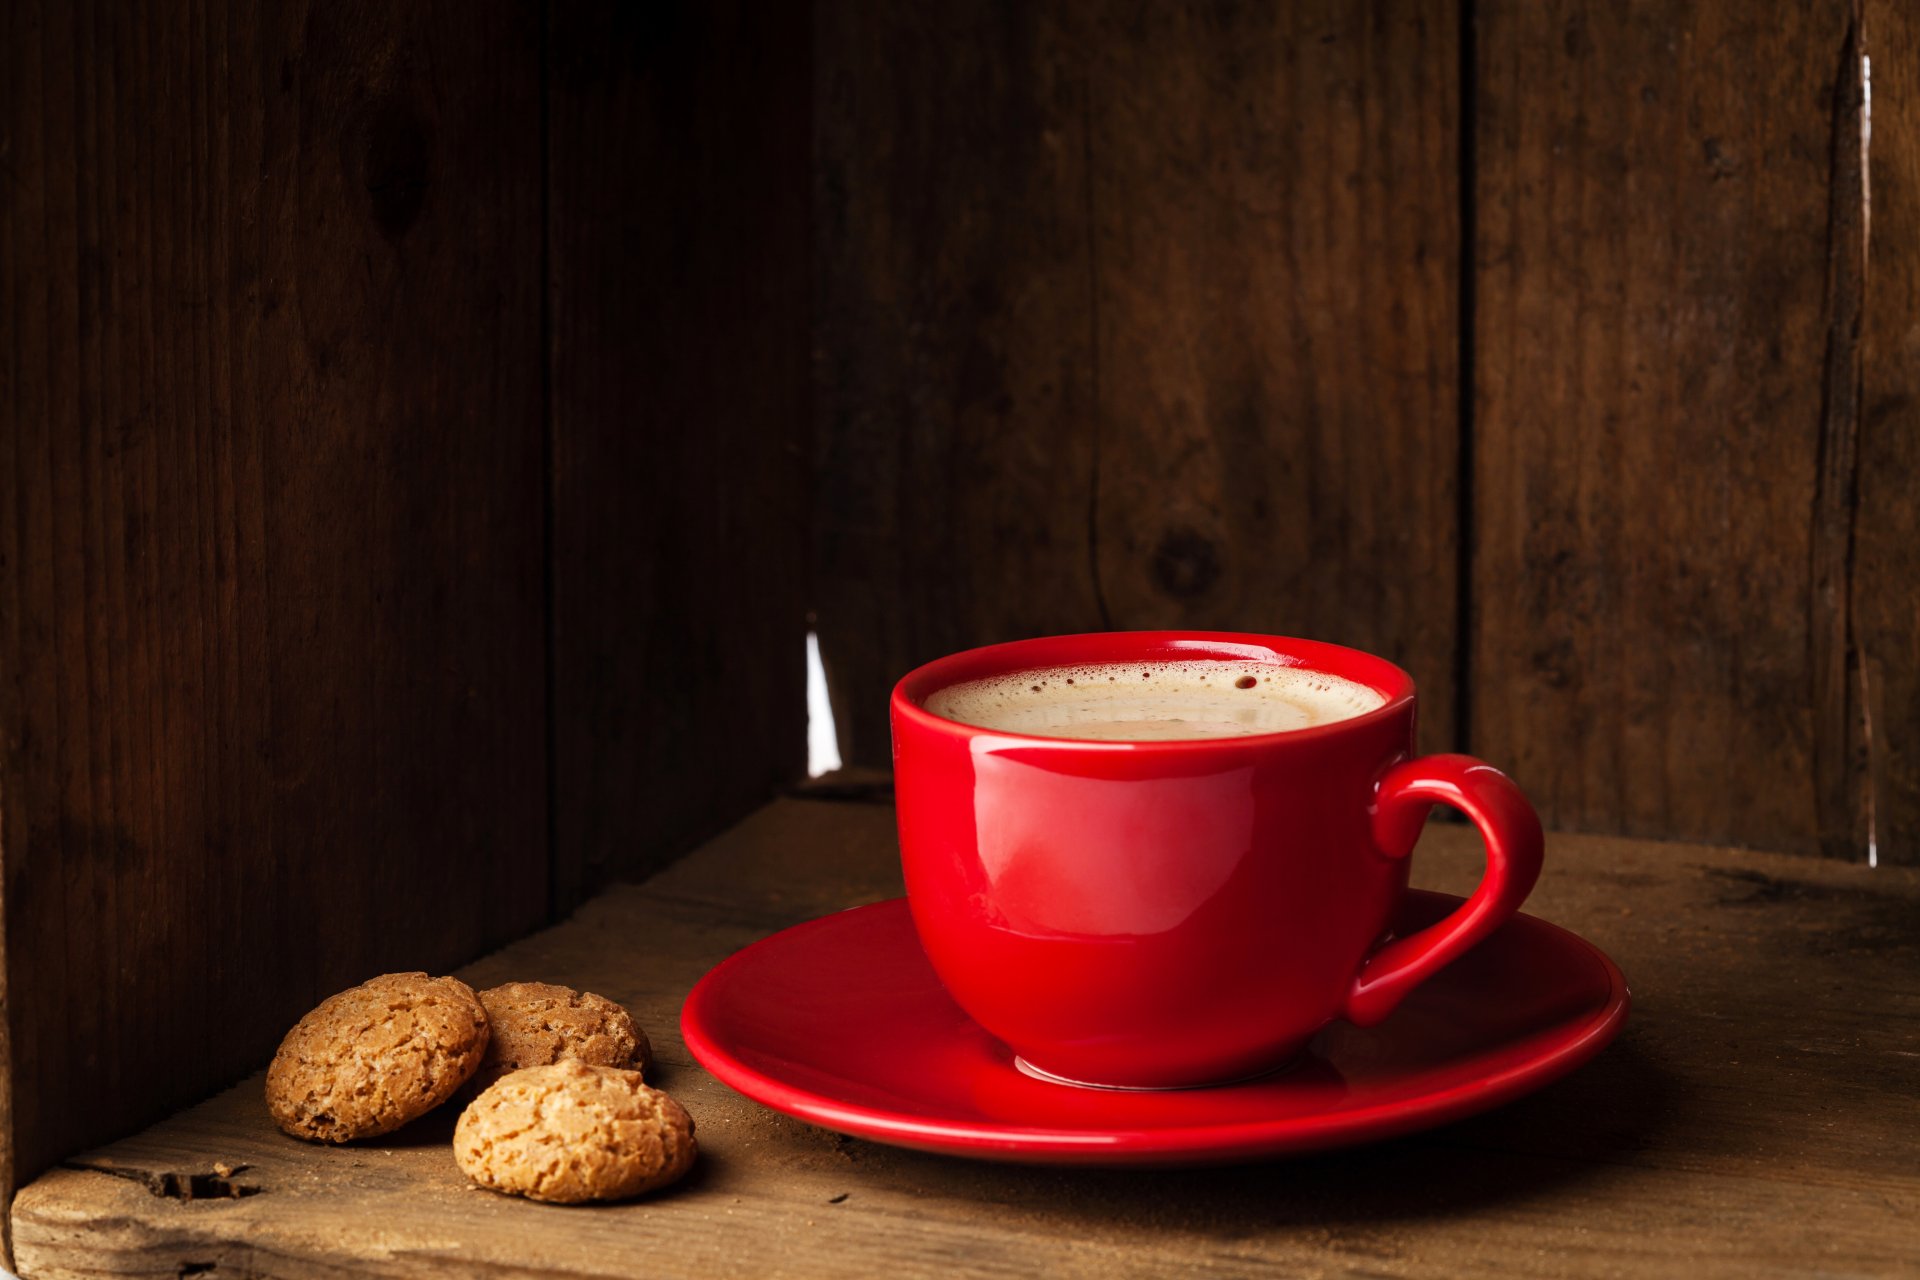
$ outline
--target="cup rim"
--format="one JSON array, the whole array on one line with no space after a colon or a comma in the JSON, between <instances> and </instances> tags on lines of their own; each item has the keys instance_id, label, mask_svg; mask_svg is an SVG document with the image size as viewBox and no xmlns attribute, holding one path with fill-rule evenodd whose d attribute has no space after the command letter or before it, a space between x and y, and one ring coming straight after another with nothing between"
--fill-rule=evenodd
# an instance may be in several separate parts
<instances>
[{"instance_id":1,"label":"cup rim","mask_svg":"<svg viewBox=\"0 0 1920 1280\"><path fill-rule=\"evenodd\" d=\"M968 740L983 738L1036 747L1178 754L1284 743L1306 743L1360 730L1405 713L1416 698L1413 677L1395 663L1365 651L1325 641L1260 633L1194 630L1143 630L1091 632L1029 638L975 647L935 659L909 671L895 685L889 700L894 722ZM937 690L959 683L1017 671L1140 661L1168 661L1212 656L1225 660L1271 661L1277 658L1295 659L1281 664L1323 671L1366 686L1383 696L1383 705L1355 716L1309 727L1229 737L1129 741L1038 735L969 724L928 711L924 700Z\"/></svg>"}]
</instances>

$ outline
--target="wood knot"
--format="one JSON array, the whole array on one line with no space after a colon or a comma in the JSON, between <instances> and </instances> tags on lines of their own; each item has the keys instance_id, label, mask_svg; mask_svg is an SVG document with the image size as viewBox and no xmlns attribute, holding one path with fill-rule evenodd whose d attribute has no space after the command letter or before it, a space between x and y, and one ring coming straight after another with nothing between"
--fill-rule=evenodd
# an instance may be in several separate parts
<instances>
[{"instance_id":1,"label":"wood knot","mask_svg":"<svg viewBox=\"0 0 1920 1280\"><path fill-rule=\"evenodd\" d=\"M1166 532L1155 549L1152 560L1152 576L1160 591L1176 599L1190 599L1206 593L1219 578L1221 570L1219 554L1212 540L1190 528L1176 528Z\"/></svg>"},{"instance_id":2,"label":"wood knot","mask_svg":"<svg viewBox=\"0 0 1920 1280\"><path fill-rule=\"evenodd\" d=\"M387 239L398 240L413 225L423 209L430 181L431 146L425 124L411 104L399 97L387 97L374 107L367 130L363 172L373 218Z\"/></svg>"}]
</instances>

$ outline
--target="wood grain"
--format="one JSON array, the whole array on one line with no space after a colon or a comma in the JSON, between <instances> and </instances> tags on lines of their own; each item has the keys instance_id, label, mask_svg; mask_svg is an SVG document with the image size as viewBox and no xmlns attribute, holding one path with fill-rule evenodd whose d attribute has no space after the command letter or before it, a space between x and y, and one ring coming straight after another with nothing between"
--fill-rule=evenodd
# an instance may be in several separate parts
<instances>
[{"instance_id":1,"label":"wood grain","mask_svg":"<svg viewBox=\"0 0 1920 1280\"><path fill-rule=\"evenodd\" d=\"M738 818L804 771L806 574L808 38L804 5L759 9L733 2L632 6L609 2L549 6L549 233L554 596L555 896L563 910L612 872L652 869Z\"/></svg>"},{"instance_id":2,"label":"wood grain","mask_svg":"<svg viewBox=\"0 0 1920 1280\"><path fill-rule=\"evenodd\" d=\"M1428 740L1451 741L1456 581L1458 149L1457 8L1444 3L1111 9L1061 0L1013 8L824 6L816 19L816 611L847 761L886 762L885 691L908 667L946 651L1021 635L1117 627L1210 626L1316 635L1379 650L1407 664L1421 681Z\"/></svg>"},{"instance_id":3,"label":"wood grain","mask_svg":"<svg viewBox=\"0 0 1920 1280\"><path fill-rule=\"evenodd\" d=\"M1844 423L1822 407L1830 306L1828 273L1837 81L1852 37L1845 4L1745 6L1672 0L1629 8L1498 2L1477 5L1474 485L1471 747L1512 770L1554 826L1805 851L1820 849L1822 812L1814 776L1836 690L1820 677L1834 651L1833 519L1845 517Z\"/></svg>"},{"instance_id":4,"label":"wood grain","mask_svg":"<svg viewBox=\"0 0 1920 1280\"><path fill-rule=\"evenodd\" d=\"M1568 1079L1498 1111L1427 1134L1350 1151L1240 1167L1182 1172L1029 1168L929 1156L835 1136L746 1103L691 1064L675 1031L680 1001L705 968L754 938L796 920L900 892L890 810L882 805L779 801L644 886L614 886L565 922L466 969L476 983L535 977L596 989L630 1005L655 1039L663 1083L696 1115L703 1156L690 1182L660 1198L581 1212L466 1191L446 1149L452 1117L432 1118L383 1142L322 1150L274 1132L253 1079L136 1137L78 1158L25 1189L14 1206L20 1264L29 1280L108 1275L242 1274L261 1276L629 1276L640 1262L653 1275L1057 1275L1718 1276L1907 1273L1920 1201L1920 1114L1909 1051L1920 1015L1920 872L1599 837L1549 837L1548 869L1529 909L1589 936L1618 959L1634 984L1636 1006L1622 1040ZM1478 842L1462 827L1427 832L1415 881L1460 891L1478 874ZM247 1166L185 1203L153 1193L211 1173L215 1161Z\"/></svg>"},{"instance_id":5,"label":"wood grain","mask_svg":"<svg viewBox=\"0 0 1920 1280\"><path fill-rule=\"evenodd\" d=\"M383 969L448 966L545 919L538 338L539 231L537 31L526 8L333 4L9 4L0 15L3 436L0 441L0 777L10 1128L0 1126L0 1182L143 1123L248 1071L318 996Z\"/></svg>"},{"instance_id":6,"label":"wood grain","mask_svg":"<svg viewBox=\"0 0 1920 1280\"><path fill-rule=\"evenodd\" d=\"M1920 864L1920 506L1912 481L1920 472L1920 331L1913 319L1920 311L1920 20L1909 6L1883 0L1868 0L1863 19L1865 53L1872 60L1873 101L1869 175L1870 207L1863 345L1863 398L1858 457L1858 513L1854 524L1850 600L1854 633L1853 667L1861 748L1856 773L1859 832L1854 848L1868 847L1876 860Z\"/></svg>"}]
</instances>

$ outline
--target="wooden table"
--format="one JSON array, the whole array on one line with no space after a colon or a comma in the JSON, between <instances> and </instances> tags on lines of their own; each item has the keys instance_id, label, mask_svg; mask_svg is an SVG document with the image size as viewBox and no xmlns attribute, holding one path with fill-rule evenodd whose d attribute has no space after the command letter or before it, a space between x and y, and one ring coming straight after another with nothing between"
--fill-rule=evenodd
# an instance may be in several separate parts
<instances>
[{"instance_id":1,"label":"wooden table","mask_svg":"<svg viewBox=\"0 0 1920 1280\"><path fill-rule=\"evenodd\" d=\"M1245 1167L1180 1171L1107 1171L992 1165L896 1150L809 1127L739 1098L691 1062L677 1036L677 1009L691 985L713 962L785 924L901 892L885 804L790 798L776 803L650 882L613 887L570 918L462 971L475 984L538 978L599 991L635 1009L661 1053L660 1081L696 1115L703 1158L689 1182L656 1200L587 1209L534 1205L467 1188L448 1152L452 1116L433 1116L388 1139L340 1149L299 1144L272 1128L257 1076L140 1134L73 1160L22 1190L12 1212L17 1261L24 1277L444 1275L668 1276L1249 1274L1366 1275L1880 1275L1920 1269L1920 875L1771 855L1593 837L1555 837L1531 910L1588 936L1620 961L1635 989L1635 1010L1620 1040L1574 1076L1499 1111L1427 1134L1348 1151ZM1464 826L1433 824L1422 846L1415 882L1460 892L1477 875L1478 843Z\"/></svg>"}]
</instances>

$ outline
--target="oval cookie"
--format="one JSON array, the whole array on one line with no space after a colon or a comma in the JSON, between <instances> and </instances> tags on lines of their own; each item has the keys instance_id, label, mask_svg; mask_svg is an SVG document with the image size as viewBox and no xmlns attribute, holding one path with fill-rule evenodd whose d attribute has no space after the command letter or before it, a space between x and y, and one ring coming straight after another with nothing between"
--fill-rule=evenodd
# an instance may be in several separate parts
<instances>
[{"instance_id":1,"label":"oval cookie","mask_svg":"<svg viewBox=\"0 0 1920 1280\"><path fill-rule=\"evenodd\" d=\"M513 1072L490 1086L462 1113L455 1130L454 1153L459 1169L477 1184L496 1191L554 1203L623 1199L663 1187L685 1175L696 1156L693 1120L673 1098L646 1085L638 1071L596 1066L569 1059Z\"/></svg>"},{"instance_id":2,"label":"oval cookie","mask_svg":"<svg viewBox=\"0 0 1920 1280\"><path fill-rule=\"evenodd\" d=\"M265 1096L274 1119L285 1132L310 1141L341 1142L388 1133L449 1099L477 1070L490 1039L486 1012L472 989L458 979L415 972L383 975L327 999L301 1019L282 1041L267 1074Z\"/></svg>"},{"instance_id":3,"label":"oval cookie","mask_svg":"<svg viewBox=\"0 0 1920 1280\"><path fill-rule=\"evenodd\" d=\"M650 1042L626 1010L612 1000L559 985L517 981L478 993L491 1025L491 1039L471 1087L477 1092L512 1071L573 1058L591 1065L627 1068L644 1072L651 1064Z\"/></svg>"}]
</instances>

